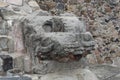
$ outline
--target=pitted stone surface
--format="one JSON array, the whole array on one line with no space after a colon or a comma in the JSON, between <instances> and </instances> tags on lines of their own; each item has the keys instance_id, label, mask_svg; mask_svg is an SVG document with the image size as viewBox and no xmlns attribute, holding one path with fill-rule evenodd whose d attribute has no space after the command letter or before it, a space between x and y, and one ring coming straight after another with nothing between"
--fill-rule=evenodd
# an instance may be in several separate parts
<instances>
[{"instance_id":1,"label":"pitted stone surface","mask_svg":"<svg viewBox=\"0 0 120 80\"><path fill-rule=\"evenodd\" d=\"M18 5L22 6L21 5L23 4L23 0L7 0L5 1L11 4Z\"/></svg>"},{"instance_id":2,"label":"pitted stone surface","mask_svg":"<svg viewBox=\"0 0 120 80\"><path fill-rule=\"evenodd\" d=\"M120 79L119 75L120 73L120 69L118 67L107 65L93 65L88 69L90 70L95 74L96 74L97 77L101 80L117 80L119 78ZM117 75L118 75L118 76L117 77Z\"/></svg>"},{"instance_id":3,"label":"pitted stone surface","mask_svg":"<svg viewBox=\"0 0 120 80\"><path fill-rule=\"evenodd\" d=\"M41 80L49 80L47 79L52 80L100 80L95 76L96 75L89 70L87 69L76 69L74 70L66 70L58 72L45 75L41 77Z\"/></svg>"},{"instance_id":4,"label":"pitted stone surface","mask_svg":"<svg viewBox=\"0 0 120 80\"><path fill-rule=\"evenodd\" d=\"M60 15L58 14L65 11L70 12L71 12L75 14L79 17L80 17L77 21L75 18L71 21L66 21L68 19L64 19L62 20L67 22L64 23L68 32L74 32L71 34L59 34L53 33L53 34L58 36L56 37L52 36L53 38L51 39L57 40L62 43L67 43L67 42L70 38L70 42L74 43L75 40L76 42L75 36L73 33L79 32L79 29L74 29L74 27L67 27L69 26L73 26L76 24L80 23L81 22L75 23L73 22L77 22L81 17L81 19L86 21L87 29L88 30L90 30L95 38L97 43L95 52L92 52L96 54L93 54L89 56L88 55L89 62L93 64L98 63L105 63L112 64L112 63L117 66L119 66L119 59L115 60L113 60L113 57L119 56L120 50L120 42L119 38L120 30L119 17L120 17L119 13L120 9L120 0L41 0L40 5L41 9L48 10L46 11L38 11L32 12L34 11L33 9L34 7L38 7L36 3L34 2L26 3L22 5L24 6L15 6L17 3L17 5L21 5L21 1L23 0L0 0L1 1L7 1L11 3L6 3L0 2L0 7L3 8L10 10L11 11L5 11L5 13L3 9L3 15L5 20L19 18L22 16L26 16L27 15L29 16L28 21L30 21L31 24L27 26L34 26L35 31L40 34L45 29L41 29L40 26L47 20L51 19L51 17L47 18L46 17L46 16L50 16L52 15L47 12L53 12L52 16L53 15ZM101 72L100 74L103 78L107 78L110 74L110 79L108 80L115 80L120 79L116 72L112 71L102 67L101 69L97 69L96 67L96 71L98 71L98 73ZM10 50L14 51L13 47L12 47L11 46L13 45L14 41L7 45L5 44L7 44L6 40L4 40L0 42L4 44L1 44L0 51L1 49L2 51L1 47L4 48L5 52L10 47L13 48ZM9 30L7 27L0 27L0 34L8 34ZM23 46L19 45L22 42L15 42L18 43L16 47L19 51L23 50ZM74 48L76 46L67 44L66 46ZM70 64L62 65L64 64L59 64L63 66L60 68L65 68L67 67L65 66ZM71 37L63 39L65 38L64 37L60 37L64 35L65 35L65 37L69 35ZM75 65L71 65L75 63L71 63L70 67L73 66L77 67L76 63ZM36 53L35 56L30 48L31 51L29 51L33 54L32 57L36 56ZM44 35L50 37L51 37L51 33L49 36L48 34L50 33ZM50 30L49 25L47 28L49 32ZM89 39L85 37L85 41L89 40ZM18 41L22 39L18 38L16 40ZM75 52L74 51L72 48L71 50L67 50ZM37 45L38 44L35 40L35 44ZM83 40L82 44L86 43ZM37 46L38 50L39 53L39 46ZM84 32L86 32L86 28L85 27ZM77 43L75 43L75 45L80 45ZM79 53L82 53L78 50L80 49L77 49ZM25 0L26 2L31 0ZM71 14L69 17L73 17ZM115 75L112 77L111 79L111 75ZM19 30L14 33L14 34L18 32ZM61 66L57 65L58 68ZM57 4L62 4L60 5L55 5ZM60 10L65 10L63 11L58 11ZM67 60L66 57L64 61ZM3 21L1 25L3 24L4 23ZM29 41L30 37L28 40L25 41ZM36 0L36 1L40 1L40 0ZM52 67L54 66L50 65L48 66L52 66ZM45 48L41 48L44 49L45 51ZM39 14L39 15L37 14L38 12ZM17 33L16 36L18 36ZM79 37L76 38L79 39ZM30 44L32 42L31 40ZM20 55L22 53L21 51ZM19 14L16 13L21 13ZM41 17L38 16L43 16ZM68 24L65 23L70 23ZM80 26L82 25L81 23ZM32 36L34 35L29 35ZM57 35L62 35L60 36ZM11 4L12 2L12 6Z\"/></svg>"},{"instance_id":5,"label":"pitted stone surface","mask_svg":"<svg viewBox=\"0 0 120 80\"><path fill-rule=\"evenodd\" d=\"M33 80L31 78L27 77L16 77L10 76L12 77L0 77L0 80Z\"/></svg>"},{"instance_id":6,"label":"pitted stone surface","mask_svg":"<svg viewBox=\"0 0 120 80\"><path fill-rule=\"evenodd\" d=\"M33 68L33 72L35 73L42 74L47 74L53 72L57 72L66 70L70 70L79 69L81 66L83 68L89 65L85 58L82 58L82 59L78 61L72 61L74 62L70 61L72 62L66 62L62 63L64 62L52 61L41 61L41 63L38 63L40 64L34 66Z\"/></svg>"},{"instance_id":7,"label":"pitted stone surface","mask_svg":"<svg viewBox=\"0 0 120 80\"><path fill-rule=\"evenodd\" d=\"M62 15L60 16L49 16L51 15L45 16L41 16L40 13L42 11L38 11L40 12L35 15L34 15L31 17L30 15L26 17L26 19L22 21L22 25L23 38L25 46L25 47L28 51L33 58L32 60L38 59L36 58L43 60L41 59L59 60L64 57L64 58L69 56L69 54L73 55L74 60L75 58L76 60L75 56L74 55L79 55L79 58L76 59L81 59L80 58L80 55L84 54L87 50L89 54L90 52L90 51L94 49L94 47L95 43L93 38L91 34L91 33L86 31L86 27L84 24L84 22L79 20L80 19L73 14L69 13L60 14ZM70 59L71 58L68 58L68 62ZM34 57L35 56L37 57Z\"/></svg>"}]
</instances>

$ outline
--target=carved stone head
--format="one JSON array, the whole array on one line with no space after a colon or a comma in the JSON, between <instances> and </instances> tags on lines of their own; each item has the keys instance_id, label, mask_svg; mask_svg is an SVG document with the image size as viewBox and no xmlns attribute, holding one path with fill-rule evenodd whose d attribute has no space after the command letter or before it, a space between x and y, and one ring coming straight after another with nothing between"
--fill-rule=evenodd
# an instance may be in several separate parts
<instances>
[{"instance_id":1,"label":"carved stone head","mask_svg":"<svg viewBox=\"0 0 120 80\"><path fill-rule=\"evenodd\" d=\"M23 31L25 31L24 34L25 40L24 40L26 44L28 44L30 45L25 47L31 52L29 53L35 54L31 56L37 57L36 56L40 58L38 59L50 59L59 60L61 58L68 58L68 60L71 59L76 59L76 56L80 56L84 54L87 51L89 51L93 49L95 44L94 40L90 32L86 32L86 28L82 21L81 21L75 16L65 16L64 14L61 16L35 16L35 18L27 23L28 24L24 25ZM30 28L30 30L26 31L25 30ZM34 21L39 21L39 23ZM32 34L27 33L29 32ZM34 32L30 32L31 31L32 31ZM30 25L32 26L29 26ZM35 32L37 33L34 33ZM77 58L78 60L78 57Z\"/></svg>"}]
</instances>

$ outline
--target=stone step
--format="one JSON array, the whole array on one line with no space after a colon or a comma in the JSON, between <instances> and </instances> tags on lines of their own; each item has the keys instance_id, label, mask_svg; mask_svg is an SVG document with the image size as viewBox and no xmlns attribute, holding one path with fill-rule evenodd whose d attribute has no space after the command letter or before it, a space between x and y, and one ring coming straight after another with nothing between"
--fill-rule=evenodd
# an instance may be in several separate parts
<instances>
[{"instance_id":1,"label":"stone step","mask_svg":"<svg viewBox=\"0 0 120 80\"><path fill-rule=\"evenodd\" d=\"M93 74L90 70L86 69L73 69L75 70L62 71L54 73L48 74L44 76L42 76L40 80L99 80L94 73Z\"/></svg>"},{"instance_id":2,"label":"stone step","mask_svg":"<svg viewBox=\"0 0 120 80\"><path fill-rule=\"evenodd\" d=\"M16 77L10 76L12 77L0 77L0 80L33 80L31 78L27 77Z\"/></svg>"}]
</instances>

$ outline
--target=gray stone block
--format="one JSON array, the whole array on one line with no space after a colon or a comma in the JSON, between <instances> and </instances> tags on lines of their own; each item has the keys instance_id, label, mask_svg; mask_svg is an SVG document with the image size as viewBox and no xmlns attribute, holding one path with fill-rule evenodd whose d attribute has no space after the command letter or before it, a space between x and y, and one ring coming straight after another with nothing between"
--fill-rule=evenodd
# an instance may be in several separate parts
<instances>
[{"instance_id":1,"label":"gray stone block","mask_svg":"<svg viewBox=\"0 0 120 80\"><path fill-rule=\"evenodd\" d=\"M27 77L1 77L0 80L33 80L31 78Z\"/></svg>"}]
</instances>

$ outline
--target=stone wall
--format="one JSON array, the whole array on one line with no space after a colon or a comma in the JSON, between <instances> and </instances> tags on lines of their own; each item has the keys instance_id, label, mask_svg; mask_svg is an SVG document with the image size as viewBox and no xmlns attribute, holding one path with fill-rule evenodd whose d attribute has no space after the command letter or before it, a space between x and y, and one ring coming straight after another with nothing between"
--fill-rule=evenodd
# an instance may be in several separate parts
<instances>
[{"instance_id":1,"label":"stone wall","mask_svg":"<svg viewBox=\"0 0 120 80\"><path fill-rule=\"evenodd\" d=\"M103 64L101 63L113 64L117 65L118 64L114 62L119 62L120 50L119 51L120 45L120 38L119 40L120 28L119 30L120 25L119 21L120 17L120 5L119 0L77 0L73 2L73 0L35 0L38 2L36 2L32 0L8 0L0 0L3 2L0 2L1 12L0 17L1 15L0 24L2 25L0 29L0 51L6 51L10 53L18 52L19 53L24 53L25 51L23 44L20 27L18 27L19 25L19 21L22 21L26 16L29 17L30 20L35 18L32 16L34 16L40 12L38 11L42 11L40 13L41 16L46 15L46 16L51 15L55 15L59 16L62 13L66 12L70 13L74 13L80 20L84 20L87 30L91 32L94 37L96 41L95 51L93 51L93 54L88 55L87 58L90 63L94 64L98 63Z\"/></svg>"}]
</instances>

